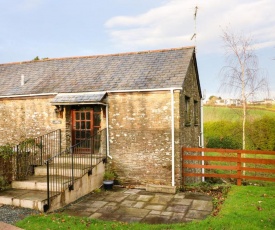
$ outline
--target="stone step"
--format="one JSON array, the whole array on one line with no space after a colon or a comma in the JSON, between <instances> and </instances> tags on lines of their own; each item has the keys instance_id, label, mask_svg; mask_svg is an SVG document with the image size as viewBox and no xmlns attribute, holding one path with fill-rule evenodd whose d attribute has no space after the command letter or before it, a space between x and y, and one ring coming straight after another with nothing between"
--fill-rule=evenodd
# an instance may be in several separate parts
<instances>
[{"instance_id":1,"label":"stone step","mask_svg":"<svg viewBox=\"0 0 275 230\"><path fill-rule=\"evenodd\" d=\"M40 191L47 191L47 177L45 176L30 176L27 180L21 181L13 181L12 184L12 188L17 189L37 190ZM71 185L72 178L70 177L68 177L54 176L56 177L49 176L51 185L50 188L54 189L58 191L62 191L62 188L67 187L70 183ZM76 177L73 179L77 179Z\"/></svg>"},{"instance_id":2,"label":"stone step","mask_svg":"<svg viewBox=\"0 0 275 230\"><path fill-rule=\"evenodd\" d=\"M45 191L30 190L14 189L7 189L9 190L1 191L0 196L0 202L1 204L10 205L38 210L43 211L44 206L47 202L47 192Z\"/></svg>"},{"instance_id":3,"label":"stone step","mask_svg":"<svg viewBox=\"0 0 275 230\"><path fill-rule=\"evenodd\" d=\"M62 162L62 167L58 164L50 164L49 169L51 175L59 175L72 176L72 165L70 164L63 164ZM80 177L84 175L87 171L87 170L91 168L90 164L74 164L74 169L73 173L75 177ZM47 167L48 166L45 165L41 166L35 167L34 171L34 175L39 176L46 176L47 174Z\"/></svg>"}]
</instances>

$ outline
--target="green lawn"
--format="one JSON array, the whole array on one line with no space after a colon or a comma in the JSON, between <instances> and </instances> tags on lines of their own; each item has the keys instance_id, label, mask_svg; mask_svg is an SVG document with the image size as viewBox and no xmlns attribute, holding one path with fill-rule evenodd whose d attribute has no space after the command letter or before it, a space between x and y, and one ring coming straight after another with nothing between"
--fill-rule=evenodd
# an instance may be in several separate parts
<instances>
[{"instance_id":1,"label":"green lawn","mask_svg":"<svg viewBox=\"0 0 275 230\"><path fill-rule=\"evenodd\" d=\"M106 222L85 218L74 217L60 214L38 215L28 217L17 223L17 226L27 230L40 229L46 230L63 229L71 229L75 230L82 229L143 229L153 230L176 229L184 229L189 230L194 229L207 229L212 230L216 229L233 230L239 229L243 230L264 229L275 229L275 183L264 186L232 186L224 203L222 206L221 210L217 216L210 216L206 219L201 221L184 224L160 225L151 225L135 223L136 224L131 224L116 222Z\"/></svg>"},{"instance_id":2,"label":"green lawn","mask_svg":"<svg viewBox=\"0 0 275 230\"><path fill-rule=\"evenodd\" d=\"M215 121L226 120L233 121L239 121L242 113L242 109L240 108L217 107L214 106L204 106L204 122ZM256 108L254 109L248 109L247 112L248 115L250 120L261 118L265 116L270 116L275 117L275 110L268 110Z\"/></svg>"}]
</instances>

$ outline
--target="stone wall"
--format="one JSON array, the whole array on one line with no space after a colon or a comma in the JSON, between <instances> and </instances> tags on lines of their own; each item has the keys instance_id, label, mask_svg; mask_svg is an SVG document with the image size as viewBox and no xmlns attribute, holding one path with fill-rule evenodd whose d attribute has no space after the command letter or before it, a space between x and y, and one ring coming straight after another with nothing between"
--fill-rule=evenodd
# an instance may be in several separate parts
<instances>
[{"instance_id":1,"label":"stone wall","mask_svg":"<svg viewBox=\"0 0 275 230\"><path fill-rule=\"evenodd\" d=\"M145 184L149 183L167 185L171 185L172 164L171 133L171 95L170 91L164 91L160 92L141 92L108 94L109 114L109 125L110 147L110 153L112 157L112 166L115 170L122 181L137 184Z\"/></svg>"},{"instance_id":2,"label":"stone wall","mask_svg":"<svg viewBox=\"0 0 275 230\"><path fill-rule=\"evenodd\" d=\"M55 112L55 107L50 104L52 97L26 97L22 98L15 98L1 99L0 102L0 145L4 145L8 143L16 144L25 139L25 138L36 137L61 128L61 133L64 135L65 131L65 117L63 114L63 118L57 116ZM65 140L64 137L61 139Z\"/></svg>"},{"instance_id":3,"label":"stone wall","mask_svg":"<svg viewBox=\"0 0 275 230\"><path fill-rule=\"evenodd\" d=\"M180 146L189 147L199 147L199 139L201 128L200 120L201 118L200 110L201 102L200 94L198 84L196 77L196 69L195 71L194 60L192 60L193 64L189 65L188 73L186 77L184 82L183 89L180 96L180 118L179 122L180 130ZM186 123L186 118L185 111L186 113L185 98L188 97L190 101L190 112L191 116L190 123ZM200 182L201 178L192 177L194 178L183 178L183 182L193 183ZM195 120L195 112L199 120L198 124ZM195 100L197 103L197 110L195 110ZM194 163L200 163L199 161ZM194 154L193 152L189 154ZM197 153L198 155L201 153ZM181 169L182 171L182 166Z\"/></svg>"}]
</instances>

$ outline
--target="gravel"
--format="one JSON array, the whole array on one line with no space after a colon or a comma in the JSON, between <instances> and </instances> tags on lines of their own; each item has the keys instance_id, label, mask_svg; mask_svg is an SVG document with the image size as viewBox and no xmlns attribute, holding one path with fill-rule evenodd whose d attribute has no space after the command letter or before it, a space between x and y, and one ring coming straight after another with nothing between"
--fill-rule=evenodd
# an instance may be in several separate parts
<instances>
[{"instance_id":1,"label":"gravel","mask_svg":"<svg viewBox=\"0 0 275 230\"><path fill-rule=\"evenodd\" d=\"M16 207L7 205L0 205L0 221L1 221L8 224L14 224L20 220L21 220L30 215L37 214L41 213L40 212L32 209Z\"/></svg>"}]
</instances>

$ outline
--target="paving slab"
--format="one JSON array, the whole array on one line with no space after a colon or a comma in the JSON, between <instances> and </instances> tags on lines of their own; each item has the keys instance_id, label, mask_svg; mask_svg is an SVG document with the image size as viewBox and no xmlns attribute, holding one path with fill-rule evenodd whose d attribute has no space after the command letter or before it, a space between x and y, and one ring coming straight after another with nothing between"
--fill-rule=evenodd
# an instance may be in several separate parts
<instances>
[{"instance_id":1,"label":"paving slab","mask_svg":"<svg viewBox=\"0 0 275 230\"><path fill-rule=\"evenodd\" d=\"M204 219L208 216L209 212L207 211L191 210L189 210L186 215L185 217L187 218L194 219Z\"/></svg>"},{"instance_id":2,"label":"paving slab","mask_svg":"<svg viewBox=\"0 0 275 230\"><path fill-rule=\"evenodd\" d=\"M203 219L212 213L213 208L212 197L202 194L197 194L180 192L175 194L170 194L149 192L141 189L136 189L116 188L116 186L113 190L107 191L102 190L101 192L91 193L78 201L62 209L63 212L73 215L82 216L104 220L119 221L131 223L134 222L139 222L155 224L158 223L179 223Z\"/></svg>"},{"instance_id":3,"label":"paving slab","mask_svg":"<svg viewBox=\"0 0 275 230\"><path fill-rule=\"evenodd\" d=\"M184 205L188 206L191 205L194 200L192 199L175 198L173 199L172 199L171 203L173 204Z\"/></svg>"},{"instance_id":4,"label":"paving slab","mask_svg":"<svg viewBox=\"0 0 275 230\"><path fill-rule=\"evenodd\" d=\"M173 204L169 206L166 208L166 211L180 213L186 213L188 211L189 207L190 206L182 205Z\"/></svg>"},{"instance_id":5,"label":"paving slab","mask_svg":"<svg viewBox=\"0 0 275 230\"><path fill-rule=\"evenodd\" d=\"M144 218L150 211L150 210L134 208L122 207L121 207L116 211L113 213L118 214L126 216L132 216L140 218Z\"/></svg>"},{"instance_id":6,"label":"paving slab","mask_svg":"<svg viewBox=\"0 0 275 230\"><path fill-rule=\"evenodd\" d=\"M213 207L213 205L211 201L199 200L194 200L192 203L191 207L190 208L190 209L204 211L204 210L207 211L212 211Z\"/></svg>"},{"instance_id":7,"label":"paving slab","mask_svg":"<svg viewBox=\"0 0 275 230\"><path fill-rule=\"evenodd\" d=\"M183 219L185 215L185 213L173 213L172 217L170 219L171 223L177 223L184 222Z\"/></svg>"},{"instance_id":8,"label":"paving slab","mask_svg":"<svg viewBox=\"0 0 275 230\"><path fill-rule=\"evenodd\" d=\"M132 206L135 208L143 208L144 207L146 203L141 201L138 201L138 203L137 201L135 205Z\"/></svg>"},{"instance_id":9,"label":"paving slab","mask_svg":"<svg viewBox=\"0 0 275 230\"><path fill-rule=\"evenodd\" d=\"M170 196L157 195L155 196L151 199L150 203L159 204L167 204L169 202L173 199L173 196L170 195Z\"/></svg>"},{"instance_id":10,"label":"paving slab","mask_svg":"<svg viewBox=\"0 0 275 230\"><path fill-rule=\"evenodd\" d=\"M148 215L144 218L143 218L141 222L149 224L154 224L165 223L169 223L170 217L168 216L152 215L148 214L150 215Z\"/></svg>"},{"instance_id":11,"label":"paving slab","mask_svg":"<svg viewBox=\"0 0 275 230\"><path fill-rule=\"evenodd\" d=\"M137 198L138 201L142 201L146 202L151 200L154 196L152 195L139 195Z\"/></svg>"},{"instance_id":12,"label":"paving slab","mask_svg":"<svg viewBox=\"0 0 275 230\"><path fill-rule=\"evenodd\" d=\"M151 210L156 210L161 211L165 209L165 206L164 205L160 205L154 204L155 205L150 204L148 205L147 205L143 208Z\"/></svg>"},{"instance_id":13,"label":"paving slab","mask_svg":"<svg viewBox=\"0 0 275 230\"><path fill-rule=\"evenodd\" d=\"M134 206L137 202L134 200L124 200L123 203L122 201L120 205L123 206L129 207Z\"/></svg>"}]
</instances>

